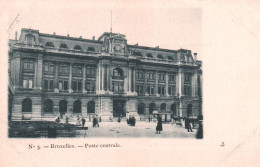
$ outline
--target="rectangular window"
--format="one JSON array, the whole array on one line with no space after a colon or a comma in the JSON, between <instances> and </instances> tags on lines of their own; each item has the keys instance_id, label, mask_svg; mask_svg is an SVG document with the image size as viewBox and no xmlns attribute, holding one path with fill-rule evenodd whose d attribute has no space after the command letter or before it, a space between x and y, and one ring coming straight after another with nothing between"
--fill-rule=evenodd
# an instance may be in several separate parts
<instances>
[{"instance_id":1,"label":"rectangular window","mask_svg":"<svg viewBox=\"0 0 260 167\"><path fill-rule=\"evenodd\" d=\"M78 81L78 91L82 91L82 82Z\"/></svg>"},{"instance_id":2,"label":"rectangular window","mask_svg":"<svg viewBox=\"0 0 260 167\"><path fill-rule=\"evenodd\" d=\"M27 88L28 83L27 79L23 79L23 88Z\"/></svg>"},{"instance_id":3,"label":"rectangular window","mask_svg":"<svg viewBox=\"0 0 260 167\"><path fill-rule=\"evenodd\" d=\"M34 68L34 61L32 60L24 60L23 63L23 69L28 70L33 70Z\"/></svg>"},{"instance_id":4,"label":"rectangular window","mask_svg":"<svg viewBox=\"0 0 260 167\"><path fill-rule=\"evenodd\" d=\"M155 94L154 93L154 86L151 86L151 95Z\"/></svg>"},{"instance_id":5,"label":"rectangular window","mask_svg":"<svg viewBox=\"0 0 260 167\"><path fill-rule=\"evenodd\" d=\"M33 88L33 80L31 79L29 79L29 88Z\"/></svg>"},{"instance_id":6,"label":"rectangular window","mask_svg":"<svg viewBox=\"0 0 260 167\"><path fill-rule=\"evenodd\" d=\"M35 69L34 68L34 66L33 62L30 61L29 68L31 70Z\"/></svg>"},{"instance_id":7,"label":"rectangular window","mask_svg":"<svg viewBox=\"0 0 260 167\"><path fill-rule=\"evenodd\" d=\"M64 90L68 90L68 81L64 81Z\"/></svg>"},{"instance_id":8,"label":"rectangular window","mask_svg":"<svg viewBox=\"0 0 260 167\"><path fill-rule=\"evenodd\" d=\"M48 80L44 80L44 89L48 89Z\"/></svg>"},{"instance_id":9,"label":"rectangular window","mask_svg":"<svg viewBox=\"0 0 260 167\"><path fill-rule=\"evenodd\" d=\"M50 64L49 68L50 72L54 72L54 64Z\"/></svg>"},{"instance_id":10,"label":"rectangular window","mask_svg":"<svg viewBox=\"0 0 260 167\"><path fill-rule=\"evenodd\" d=\"M60 64L59 67L59 72L62 73L68 74L69 72L68 65L64 64Z\"/></svg>"},{"instance_id":11,"label":"rectangular window","mask_svg":"<svg viewBox=\"0 0 260 167\"><path fill-rule=\"evenodd\" d=\"M53 80L49 80L49 89L52 90L53 90L54 86L53 87L54 83Z\"/></svg>"},{"instance_id":12,"label":"rectangular window","mask_svg":"<svg viewBox=\"0 0 260 167\"><path fill-rule=\"evenodd\" d=\"M63 81L59 81L59 90L63 90Z\"/></svg>"},{"instance_id":13,"label":"rectangular window","mask_svg":"<svg viewBox=\"0 0 260 167\"><path fill-rule=\"evenodd\" d=\"M95 67L93 66L89 66L87 67L86 68L86 75L89 76L95 76ZM82 70L81 69L81 71L82 71Z\"/></svg>"},{"instance_id":14,"label":"rectangular window","mask_svg":"<svg viewBox=\"0 0 260 167\"><path fill-rule=\"evenodd\" d=\"M75 81L73 81L72 88L75 92L77 89L77 82Z\"/></svg>"},{"instance_id":15,"label":"rectangular window","mask_svg":"<svg viewBox=\"0 0 260 167\"><path fill-rule=\"evenodd\" d=\"M49 67L47 63L44 65L44 70L45 72L49 71L49 68L47 67Z\"/></svg>"}]
</instances>

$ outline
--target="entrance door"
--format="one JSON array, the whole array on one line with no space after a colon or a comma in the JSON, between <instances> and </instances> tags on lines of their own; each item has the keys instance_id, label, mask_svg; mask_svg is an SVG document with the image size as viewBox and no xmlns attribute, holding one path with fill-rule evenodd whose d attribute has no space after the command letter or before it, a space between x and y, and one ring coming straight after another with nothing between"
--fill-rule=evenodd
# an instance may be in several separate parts
<instances>
[{"instance_id":1,"label":"entrance door","mask_svg":"<svg viewBox=\"0 0 260 167\"><path fill-rule=\"evenodd\" d=\"M114 110L113 115L115 117L120 117L118 116L124 117L126 116L125 107L125 105L126 101L124 100L114 100L113 103L113 112Z\"/></svg>"},{"instance_id":2,"label":"entrance door","mask_svg":"<svg viewBox=\"0 0 260 167\"><path fill-rule=\"evenodd\" d=\"M59 111L61 115L61 116L67 112L67 101L65 100L61 100L59 103Z\"/></svg>"}]
</instances>

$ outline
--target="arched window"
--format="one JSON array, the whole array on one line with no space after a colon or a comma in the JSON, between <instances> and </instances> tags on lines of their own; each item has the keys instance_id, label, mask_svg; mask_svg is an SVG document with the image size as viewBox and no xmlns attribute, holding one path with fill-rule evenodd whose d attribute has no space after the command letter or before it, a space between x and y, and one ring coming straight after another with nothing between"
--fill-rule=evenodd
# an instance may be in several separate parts
<instances>
[{"instance_id":1,"label":"arched window","mask_svg":"<svg viewBox=\"0 0 260 167\"><path fill-rule=\"evenodd\" d=\"M171 111L174 116L177 116L176 108L176 104L172 104L171 107Z\"/></svg>"},{"instance_id":2,"label":"arched window","mask_svg":"<svg viewBox=\"0 0 260 167\"><path fill-rule=\"evenodd\" d=\"M93 47L88 47L87 51L95 52L95 48Z\"/></svg>"},{"instance_id":3,"label":"arched window","mask_svg":"<svg viewBox=\"0 0 260 167\"><path fill-rule=\"evenodd\" d=\"M73 113L81 113L81 101L80 100L76 100L73 105Z\"/></svg>"},{"instance_id":4,"label":"arched window","mask_svg":"<svg viewBox=\"0 0 260 167\"><path fill-rule=\"evenodd\" d=\"M80 45L75 45L74 50L77 51L81 51L82 49Z\"/></svg>"},{"instance_id":5,"label":"arched window","mask_svg":"<svg viewBox=\"0 0 260 167\"><path fill-rule=\"evenodd\" d=\"M133 51L133 55L135 56L139 56L142 57L142 53L138 51Z\"/></svg>"},{"instance_id":6,"label":"arched window","mask_svg":"<svg viewBox=\"0 0 260 167\"><path fill-rule=\"evenodd\" d=\"M27 98L23 100L22 103L22 112L32 112L32 100L28 98Z\"/></svg>"},{"instance_id":7,"label":"arched window","mask_svg":"<svg viewBox=\"0 0 260 167\"><path fill-rule=\"evenodd\" d=\"M123 77L123 70L120 68L115 68L113 71L113 76L118 77Z\"/></svg>"},{"instance_id":8,"label":"arched window","mask_svg":"<svg viewBox=\"0 0 260 167\"><path fill-rule=\"evenodd\" d=\"M168 60L173 61L174 60L172 56L168 56Z\"/></svg>"},{"instance_id":9,"label":"arched window","mask_svg":"<svg viewBox=\"0 0 260 167\"><path fill-rule=\"evenodd\" d=\"M165 112L166 110L166 104L164 103L163 102L160 106L160 108L161 112Z\"/></svg>"},{"instance_id":10,"label":"arched window","mask_svg":"<svg viewBox=\"0 0 260 167\"><path fill-rule=\"evenodd\" d=\"M146 56L148 58L153 58L152 54L151 53L147 53Z\"/></svg>"},{"instance_id":11,"label":"arched window","mask_svg":"<svg viewBox=\"0 0 260 167\"><path fill-rule=\"evenodd\" d=\"M67 106L68 102L65 100L61 100L59 103L59 111L61 114L65 114L67 111Z\"/></svg>"},{"instance_id":12,"label":"arched window","mask_svg":"<svg viewBox=\"0 0 260 167\"><path fill-rule=\"evenodd\" d=\"M187 117L192 116L192 104L188 104L187 109Z\"/></svg>"},{"instance_id":13,"label":"arched window","mask_svg":"<svg viewBox=\"0 0 260 167\"><path fill-rule=\"evenodd\" d=\"M46 45L44 45L48 48L54 48L54 44L51 42L46 42Z\"/></svg>"},{"instance_id":14,"label":"arched window","mask_svg":"<svg viewBox=\"0 0 260 167\"><path fill-rule=\"evenodd\" d=\"M156 110L156 106L155 103L150 103L149 108L149 114L150 114L154 113L152 112Z\"/></svg>"},{"instance_id":15,"label":"arched window","mask_svg":"<svg viewBox=\"0 0 260 167\"><path fill-rule=\"evenodd\" d=\"M44 101L44 112L53 112L53 101L49 99L48 99Z\"/></svg>"},{"instance_id":16,"label":"arched window","mask_svg":"<svg viewBox=\"0 0 260 167\"><path fill-rule=\"evenodd\" d=\"M61 43L60 46L61 49L68 49L68 48L67 44L63 43Z\"/></svg>"},{"instance_id":17,"label":"arched window","mask_svg":"<svg viewBox=\"0 0 260 167\"><path fill-rule=\"evenodd\" d=\"M89 101L87 104L87 113L95 113L95 102L93 101Z\"/></svg>"},{"instance_id":18,"label":"arched window","mask_svg":"<svg viewBox=\"0 0 260 167\"><path fill-rule=\"evenodd\" d=\"M138 114L144 114L145 106L145 104L141 102L139 103L138 104Z\"/></svg>"},{"instance_id":19,"label":"arched window","mask_svg":"<svg viewBox=\"0 0 260 167\"><path fill-rule=\"evenodd\" d=\"M157 55L158 60L159 59L163 59L163 57L160 53L159 55Z\"/></svg>"}]
</instances>

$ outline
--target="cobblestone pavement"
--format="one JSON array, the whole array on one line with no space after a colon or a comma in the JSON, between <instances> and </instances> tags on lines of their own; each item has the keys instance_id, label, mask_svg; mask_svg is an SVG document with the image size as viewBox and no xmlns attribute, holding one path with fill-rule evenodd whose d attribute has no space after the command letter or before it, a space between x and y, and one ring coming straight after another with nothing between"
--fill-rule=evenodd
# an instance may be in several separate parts
<instances>
[{"instance_id":1,"label":"cobblestone pavement","mask_svg":"<svg viewBox=\"0 0 260 167\"><path fill-rule=\"evenodd\" d=\"M87 132L87 136L90 137L140 137L144 138L145 137L166 138L195 138L196 133L198 129L193 129L193 132L187 132L187 131L184 127L178 126L180 125L163 124L163 131L159 134L155 134L156 123L152 122L138 122L137 121L136 126L130 126L125 122L101 122L99 123L100 127L92 127L92 123L87 121L86 126L90 127L89 128Z\"/></svg>"}]
</instances>

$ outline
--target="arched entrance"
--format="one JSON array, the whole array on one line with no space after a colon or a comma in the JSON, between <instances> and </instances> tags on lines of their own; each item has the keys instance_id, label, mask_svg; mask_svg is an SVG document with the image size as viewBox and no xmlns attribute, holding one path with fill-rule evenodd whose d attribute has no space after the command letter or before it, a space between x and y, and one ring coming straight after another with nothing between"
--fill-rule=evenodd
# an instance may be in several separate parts
<instances>
[{"instance_id":1,"label":"arched entrance","mask_svg":"<svg viewBox=\"0 0 260 167\"><path fill-rule=\"evenodd\" d=\"M138 114L144 114L145 104L141 102L139 103L138 104Z\"/></svg>"},{"instance_id":2,"label":"arched entrance","mask_svg":"<svg viewBox=\"0 0 260 167\"><path fill-rule=\"evenodd\" d=\"M28 98L27 98L23 100L22 103L22 112L32 112L32 100Z\"/></svg>"},{"instance_id":3,"label":"arched entrance","mask_svg":"<svg viewBox=\"0 0 260 167\"><path fill-rule=\"evenodd\" d=\"M73 113L81 113L81 101L80 100L76 100L73 105Z\"/></svg>"},{"instance_id":4,"label":"arched entrance","mask_svg":"<svg viewBox=\"0 0 260 167\"><path fill-rule=\"evenodd\" d=\"M49 99L48 99L44 101L44 112L48 113L53 112L53 101Z\"/></svg>"},{"instance_id":5,"label":"arched entrance","mask_svg":"<svg viewBox=\"0 0 260 167\"><path fill-rule=\"evenodd\" d=\"M113 116L116 117L125 117L126 115L125 107L126 101L124 100L113 100Z\"/></svg>"},{"instance_id":6,"label":"arched entrance","mask_svg":"<svg viewBox=\"0 0 260 167\"><path fill-rule=\"evenodd\" d=\"M163 102L160 106L160 111L162 112L166 112L166 104L164 103Z\"/></svg>"},{"instance_id":7,"label":"arched entrance","mask_svg":"<svg viewBox=\"0 0 260 167\"><path fill-rule=\"evenodd\" d=\"M62 117L67 111L67 106L68 102L65 100L61 100L59 103L59 110L61 117L62 119Z\"/></svg>"},{"instance_id":8,"label":"arched entrance","mask_svg":"<svg viewBox=\"0 0 260 167\"><path fill-rule=\"evenodd\" d=\"M150 114L154 113L152 112L156 110L156 106L155 103L150 103L149 108L149 114Z\"/></svg>"},{"instance_id":9,"label":"arched entrance","mask_svg":"<svg viewBox=\"0 0 260 167\"><path fill-rule=\"evenodd\" d=\"M177 116L176 108L176 104L172 104L171 107L171 113L174 115L172 116Z\"/></svg>"},{"instance_id":10,"label":"arched entrance","mask_svg":"<svg viewBox=\"0 0 260 167\"><path fill-rule=\"evenodd\" d=\"M188 104L187 109L187 117L192 116L192 104Z\"/></svg>"},{"instance_id":11,"label":"arched entrance","mask_svg":"<svg viewBox=\"0 0 260 167\"><path fill-rule=\"evenodd\" d=\"M87 112L88 114L93 113L95 113L95 102L93 101L89 101L87 104Z\"/></svg>"}]
</instances>

